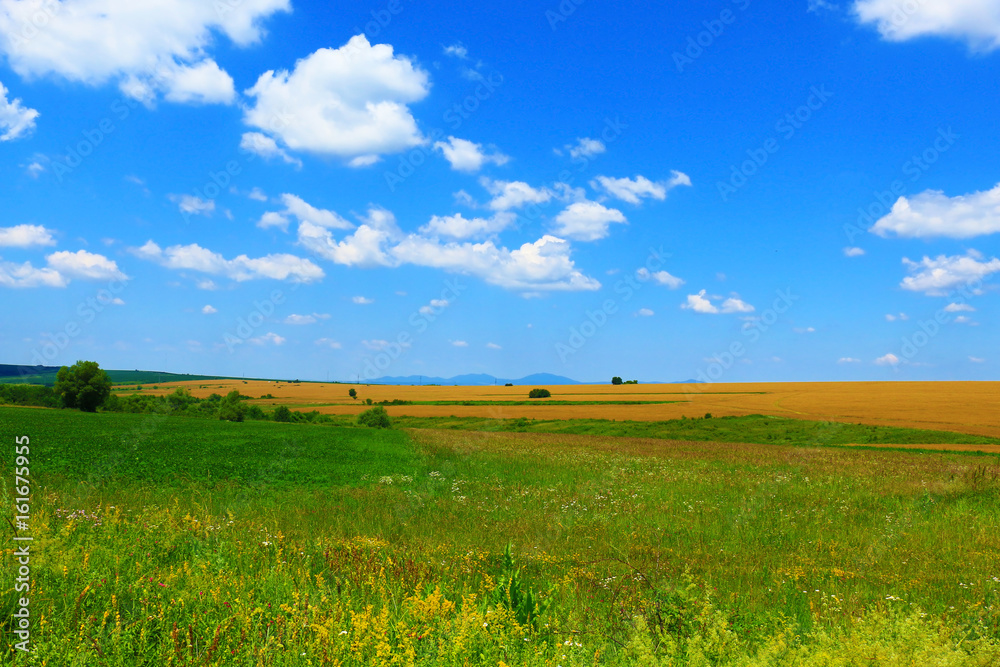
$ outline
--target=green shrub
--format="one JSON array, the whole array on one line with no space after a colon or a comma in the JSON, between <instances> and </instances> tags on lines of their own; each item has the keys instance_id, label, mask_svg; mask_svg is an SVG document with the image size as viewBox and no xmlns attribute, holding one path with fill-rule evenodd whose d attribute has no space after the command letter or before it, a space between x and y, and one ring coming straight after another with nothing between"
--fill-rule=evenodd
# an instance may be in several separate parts
<instances>
[{"instance_id":1,"label":"green shrub","mask_svg":"<svg viewBox=\"0 0 1000 667\"><path fill-rule=\"evenodd\" d=\"M547 398L551 396L551 394L549 390L541 388L536 388L529 391L528 398Z\"/></svg>"},{"instance_id":2,"label":"green shrub","mask_svg":"<svg viewBox=\"0 0 1000 667\"><path fill-rule=\"evenodd\" d=\"M383 407L379 406L364 411L357 417L358 424L372 428L391 428L391 422L388 414Z\"/></svg>"},{"instance_id":3,"label":"green shrub","mask_svg":"<svg viewBox=\"0 0 1000 667\"><path fill-rule=\"evenodd\" d=\"M275 408L272 418L276 422L290 422L292 418L290 409L286 406L281 405Z\"/></svg>"}]
</instances>

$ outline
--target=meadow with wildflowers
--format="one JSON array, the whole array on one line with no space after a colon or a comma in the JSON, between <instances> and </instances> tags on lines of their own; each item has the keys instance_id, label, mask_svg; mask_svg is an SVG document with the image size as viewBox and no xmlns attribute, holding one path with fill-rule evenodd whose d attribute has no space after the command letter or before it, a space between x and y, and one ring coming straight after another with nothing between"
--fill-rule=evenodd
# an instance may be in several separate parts
<instances>
[{"instance_id":1,"label":"meadow with wildflowers","mask_svg":"<svg viewBox=\"0 0 1000 667\"><path fill-rule=\"evenodd\" d=\"M1 663L15 665L563 665L1000 665L1000 467L997 456L967 453L861 449L804 443L733 443L566 433L364 428L355 426L223 421L166 416L0 408L0 433L32 437L32 658L11 649L10 627L4 627ZM11 619L15 562L10 541L5 541L0 569L3 620ZM5 517L12 507L13 449L1 455Z\"/></svg>"}]
</instances>

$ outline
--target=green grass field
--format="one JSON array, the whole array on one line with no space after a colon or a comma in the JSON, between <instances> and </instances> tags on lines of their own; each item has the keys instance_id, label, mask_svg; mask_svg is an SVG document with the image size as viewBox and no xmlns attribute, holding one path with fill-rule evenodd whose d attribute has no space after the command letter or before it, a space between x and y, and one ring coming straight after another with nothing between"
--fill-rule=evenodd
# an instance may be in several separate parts
<instances>
[{"instance_id":1,"label":"green grass field","mask_svg":"<svg viewBox=\"0 0 1000 667\"><path fill-rule=\"evenodd\" d=\"M622 422L590 424L591 434L551 432L547 422L490 430L488 424L423 421L412 431L262 422L230 423L206 419L0 407L1 456L5 517L13 518L14 436L31 437L32 638L37 653L30 662L4 644L2 664L21 665L595 665L1000 665L1000 467L996 456L810 446L858 441L854 432L762 418L687 420L695 425L659 426L654 437ZM12 617L16 563L8 540L0 569L4 623ZM915 435L885 430L874 436L903 439Z\"/></svg>"}]
</instances>

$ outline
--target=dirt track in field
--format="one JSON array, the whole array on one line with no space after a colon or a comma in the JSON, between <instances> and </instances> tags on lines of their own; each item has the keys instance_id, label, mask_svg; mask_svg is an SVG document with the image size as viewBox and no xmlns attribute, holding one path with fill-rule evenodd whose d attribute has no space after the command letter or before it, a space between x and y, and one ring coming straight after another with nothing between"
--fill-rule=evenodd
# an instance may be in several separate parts
<instances>
[{"instance_id":1,"label":"dirt track in field","mask_svg":"<svg viewBox=\"0 0 1000 667\"><path fill-rule=\"evenodd\" d=\"M546 405L543 398L538 404L511 406L415 405L386 407L391 415L556 419L587 418L650 421L699 416L709 412L716 416L761 414L811 420L821 420L952 431L1000 438L1000 382L847 382L843 383L757 383L735 384L593 385L548 386L554 400L583 401L637 400L680 402L654 405ZM528 387L390 386L229 380L206 382L183 382L144 386L143 393L166 394L178 386L186 386L198 397L238 390L263 406L286 404L294 409L315 410L329 414L357 414L365 408L361 400L466 401L527 400ZM360 401L349 398L348 389L356 388ZM274 399L257 398L270 393Z\"/></svg>"}]
</instances>

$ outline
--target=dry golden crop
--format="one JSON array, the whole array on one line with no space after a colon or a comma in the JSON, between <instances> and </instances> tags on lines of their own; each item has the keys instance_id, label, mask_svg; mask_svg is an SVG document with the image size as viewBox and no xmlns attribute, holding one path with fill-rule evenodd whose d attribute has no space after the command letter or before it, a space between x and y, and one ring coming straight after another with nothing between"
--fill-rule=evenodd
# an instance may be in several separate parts
<instances>
[{"instance_id":1,"label":"dry golden crop","mask_svg":"<svg viewBox=\"0 0 1000 667\"><path fill-rule=\"evenodd\" d=\"M1000 438L1000 382L831 382L827 383L799 383L580 385L547 386L553 396L528 405L409 405L389 407L390 415L557 419L586 418L649 421L701 416L709 412L716 416L763 414L810 420L821 420L952 431ZM363 410L362 400L449 401L527 401L528 386L408 386L227 380L211 382L183 382L158 385L158 389L143 389L145 393L164 394L186 385L196 397L238 390L264 406L283 404L297 409L314 410L329 414L354 414ZM600 402L619 401L678 401L666 404L604 405L574 405L546 404L555 401ZM360 400L350 399L348 389L356 388ZM257 398L271 393L273 399Z\"/></svg>"}]
</instances>

